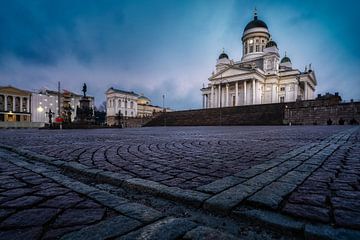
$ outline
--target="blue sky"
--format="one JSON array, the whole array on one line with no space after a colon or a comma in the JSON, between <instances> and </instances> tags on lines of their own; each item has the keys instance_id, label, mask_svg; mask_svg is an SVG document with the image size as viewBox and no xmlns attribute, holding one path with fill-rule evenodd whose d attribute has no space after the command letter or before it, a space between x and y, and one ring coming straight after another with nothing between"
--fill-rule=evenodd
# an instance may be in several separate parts
<instances>
[{"instance_id":1,"label":"blue sky","mask_svg":"<svg viewBox=\"0 0 360 240\"><path fill-rule=\"evenodd\" d=\"M175 109L192 109L201 107L200 89L215 68L216 59L224 47L231 59L240 60L242 51L241 38L245 25L252 19L253 9L257 6L259 18L266 22L273 38L277 43L282 56L286 50L294 66L302 71L306 65L311 63L316 72L318 82L317 93L333 92L338 91L344 99L360 99L360 28L358 24L360 1L290 1L273 0L267 1L224 0L220 1L202 0L132 0L128 1L114 0L70 0L53 1L25 0L0 0L0 85L12 85L23 89L34 90L42 88L56 89L58 80L64 89L80 92L85 81L88 86L88 94L95 96L98 106L105 98L104 92L111 86L144 94L152 99L152 104L162 105L162 95L166 93L166 105Z\"/></svg>"}]
</instances>

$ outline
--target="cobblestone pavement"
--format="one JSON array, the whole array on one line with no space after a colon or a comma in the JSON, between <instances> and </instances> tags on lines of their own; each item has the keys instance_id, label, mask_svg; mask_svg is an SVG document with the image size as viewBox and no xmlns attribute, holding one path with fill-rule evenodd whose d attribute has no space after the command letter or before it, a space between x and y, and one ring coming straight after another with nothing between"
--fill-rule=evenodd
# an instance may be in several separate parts
<instances>
[{"instance_id":1,"label":"cobblestone pavement","mask_svg":"<svg viewBox=\"0 0 360 240\"><path fill-rule=\"evenodd\" d=\"M24 157L24 163L38 164L64 171L54 180L62 186L51 186L47 189L64 188L63 180L69 176L84 183L83 189L74 187L67 181L69 192L59 194L66 200L67 196L93 202L99 206L90 209L97 209L101 216L95 220L71 225L72 229L61 233L73 231L108 221L116 216L131 218L139 223L137 231L131 229L116 235L126 239L133 239L145 232L154 232L177 226L188 226L180 233L170 235L168 239L181 237L191 239L220 234L223 238L232 237L268 238L279 237L273 232L262 232L244 220L250 219L265 223L269 226L297 233L296 237L349 239L360 236L360 127L338 126L261 126L245 127L205 127L75 130L52 131L44 130L1 130L0 145ZM5 170L0 179L11 179L8 190L6 181L0 185L0 214L0 230L2 234L14 231L14 227L3 225L13 215L23 211L50 207L41 205L52 199L37 194L36 186L15 175L22 173L24 165L4 161L0 167ZM55 205L56 212L38 230L41 237L70 227L53 225L69 209ZM226 223L233 228L218 228L219 220L214 220L215 225L205 221L200 224L200 219L213 219L206 211L236 223ZM110 201L105 193L112 194L128 205L126 211ZM158 216L150 219L142 219L133 204L146 212L145 216ZM2 204L24 202L27 207L13 208ZM184 210L175 213L171 211L178 204L184 204ZM2 194L8 191L17 193L19 188L19 196L11 197ZM73 204L68 212L86 210ZM177 204L165 203L165 209L158 202L171 200ZM195 217L184 217L184 212L197 213ZM89 192L101 191L106 197L93 193L88 196ZM43 183L49 184L49 179L45 178ZM22 195L31 200L21 200ZM137 194L128 196L130 191ZM27 227L21 226L22 232ZM199 217L202 213L207 217Z\"/></svg>"}]
</instances>

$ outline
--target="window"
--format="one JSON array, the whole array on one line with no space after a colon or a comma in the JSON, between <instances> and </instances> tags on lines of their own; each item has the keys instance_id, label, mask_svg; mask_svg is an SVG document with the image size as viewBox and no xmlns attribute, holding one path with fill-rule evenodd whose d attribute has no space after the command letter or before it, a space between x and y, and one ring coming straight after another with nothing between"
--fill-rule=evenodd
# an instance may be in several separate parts
<instances>
[{"instance_id":1,"label":"window","mask_svg":"<svg viewBox=\"0 0 360 240\"><path fill-rule=\"evenodd\" d=\"M281 87L280 90L281 91L285 91L285 87Z\"/></svg>"},{"instance_id":2,"label":"window","mask_svg":"<svg viewBox=\"0 0 360 240\"><path fill-rule=\"evenodd\" d=\"M5 109L5 96L4 95L0 95L0 111L4 111Z\"/></svg>"},{"instance_id":3,"label":"window","mask_svg":"<svg viewBox=\"0 0 360 240\"><path fill-rule=\"evenodd\" d=\"M130 103L130 106L131 110L134 106L133 107L134 104L132 100Z\"/></svg>"},{"instance_id":4,"label":"window","mask_svg":"<svg viewBox=\"0 0 360 240\"><path fill-rule=\"evenodd\" d=\"M20 112L20 97L16 97L15 100L15 110L16 112Z\"/></svg>"},{"instance_id":5,"label":"window","mask_svg":"<svg viewBox=\"0 0 360 240\"><path fill-rule=\"evenodd\" d=\"M283 103L285 99L284 95L283 97L282 95L280 98L280 103Z\"/></svg>"},{"instance_id":6,"label":"window","mask_svg":"<svg viewBox=\"0 0 360 240\"><path fill-rule=\"evenodd\" d=\"M253 52L254 49L253 46L250 46L250 52L249 50L250 53Z\"/></svg>"},{"instance_id":7,"label":"window","mask_svg":"<svg viewBox=\"0 0 360 240\"><path fill-rule=\"evenodd\" d=\"M256 52L259 52L259 45L256 45Z\"/></svg>"},{"instance_id":8,"label":"window","mask_svg":"<svg viewBox=\"0 0 360 240\"><path fill-rule=\"evenodd\" d=\"M261 46L261 50L263 53L264 50L264 46Z\"/></svg>"},{"instance_id":9,"label":"window","mask_svg":"<svg viewBox=\"0 0 360 240\"><path fill-rule=\"evenodd\" d=\"M27 112L27 98L23 98L22 105L22 110L23 112Z\"/></svg>"}]
</instances>

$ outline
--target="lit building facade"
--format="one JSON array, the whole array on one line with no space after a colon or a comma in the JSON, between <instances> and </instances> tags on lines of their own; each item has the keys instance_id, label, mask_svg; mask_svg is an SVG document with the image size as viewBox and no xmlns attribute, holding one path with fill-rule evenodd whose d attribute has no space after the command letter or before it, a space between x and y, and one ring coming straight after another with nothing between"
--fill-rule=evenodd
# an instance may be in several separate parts
<instances>
[{"instance_id":1,"label":"lit building facade","mask_svg":"<svg viewBox=\"0 0 360 240\"><path fill-rule=\"evenodd\" d=\"M59 114L59 105L58 101L59 97L57 91L43 89L39 91L32 93L31 96L32 121L34 122L49 123L49 113L52 112L53 114L53 122ZM80 99L83 96L66 90L63 90L60 95L60 115L64 116L68 112L70 111L70 115L71 121L75 121L74 120L76 116L76 112L77 106L80 106ZM94 97L89 97L91 107L94 108Z\"/></svg>"},{"instance_id":2,"label":"lit building facade","mask_svg":"<svg viewBox=\"0 0 360 240\"><path fill-rule=\"evenodd\" d=\"M30 105L31 93L27 91L23 90L10 86L0 86L0 122L31 122L31 110Z\"/></svg>"},{"instance_id":3,"label":"lit building facade","mask_svg":"<svg viewBox=\"0 0 360 240\"><path fill-rule=\"evenodd\" d=\"M216 70L208 79L209 81L208 86L201 89L203 108L212 108L259 104L264 104L286 102L292 102L298 100L309 100L314 99L317 82L314 71L311 69L311 65L303 71L293 68L290 58L286 55L281 59L276 42L271 39L271 35L265 22L259 20L255 11L254 19L247 24L244 30L242 38L242 45L243 49L241 61L230 60L229 56L224 51L219 57L216 64Z\"/></svg>"}]
</instances>

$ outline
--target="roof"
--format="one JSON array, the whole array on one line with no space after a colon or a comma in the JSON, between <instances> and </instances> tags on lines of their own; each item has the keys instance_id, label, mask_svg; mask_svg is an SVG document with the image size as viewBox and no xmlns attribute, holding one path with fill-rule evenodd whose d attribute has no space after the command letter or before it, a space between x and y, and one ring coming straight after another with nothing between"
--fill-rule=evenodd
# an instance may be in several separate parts
<instances>
[{"instance_id":1,"label":"roof","mask_svg":"<svg viewBox=\"0 0 360 240\"><path fill-rule=\"evenodd\" d=\"M277 45L275 41L271 40L268 42L267 41L266 48L275 46L276 48L277 46Z\"/></svg>"},{"instance_id":2,"label":"roof","mask_svg":"<svg viewBox=\"0 0 360 240\"><path fill-rule=\"evenodd\" d=\"M118 89L116 89L112 87L111 87L106 91L109 92L107 91L112 91L123 94L131 95L135 96L139 96L140 95L132 91L131 92Z\"/></svg>"},{"instance_id":3,"label":"roof","mask_svg":"<svg viewBox=\"0 0 360 240\"><path fill-rule=\"evenodd\" d=\"M291 64L291 61L289 57L286 56L282 58L280 63L290 62Z\"/></svg>"},{"instance_id":4,"label":"roof","mask_svg":"<svg viewBox=\"0 0 360 240\"><path fill-rule=\"evenodd\" d=\"M244 32L250 29L255 28L261 27L264 28L268 29L267 25L266 24L266 23L261 20L258 19L257 15L255 15L253 20L248 23L244 29Z\"/></svg>"},{"instance_id":5,"label":"roof","mask_svg":"<svg viewBox=\"0 0 360 240\"><path fill-rule=\"evenodd\" d=\"M221 59L225 58L229 59L228 55L227 54L223 52L224 53L221 53L218 59L220 60Z\"/></svg>"}]
</instances>

